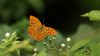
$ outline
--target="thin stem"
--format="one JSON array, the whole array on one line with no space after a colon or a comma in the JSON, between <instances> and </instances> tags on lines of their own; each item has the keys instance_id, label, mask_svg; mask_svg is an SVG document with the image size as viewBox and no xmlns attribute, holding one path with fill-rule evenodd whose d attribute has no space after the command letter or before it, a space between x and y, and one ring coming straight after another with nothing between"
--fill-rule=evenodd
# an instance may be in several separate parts
<instances>
[{"instance_id":1,"label":"thin stem","mask_svg":"<svg viewBox=\"0 0 100 56\"><path fill-rule=\"evenodd\" d=\"M69 56L69 46L70 46L68 41L67 50L67 56Z\"/></svg>"},{"instance_id":2,"label":"thin stem","mask_svg":"<svg viewBox=\"0 0 100 56\"><path fill-rule=\"evenodd\" d=\"M20 56L20 51L21 50L17 49L18 56Z\"/></svg>"}]
</instances>

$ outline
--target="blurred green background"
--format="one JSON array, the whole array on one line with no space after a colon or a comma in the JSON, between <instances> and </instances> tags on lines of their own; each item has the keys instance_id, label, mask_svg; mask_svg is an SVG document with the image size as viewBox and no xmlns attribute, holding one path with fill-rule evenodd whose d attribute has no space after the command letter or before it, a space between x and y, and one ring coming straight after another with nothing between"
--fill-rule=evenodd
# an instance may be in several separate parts
<instances>
[{"instance_id":1,"label":"blurred green background","mask_svg":"<svg viewBox=\"0 0 100 56\"><path fill-rule=\"evenodd\" d=\"M82 1L78 0L0 0L0 32L1 36L5 35L1 33L10 32L11 32L17 29L18 31L18 36L23 37L28 37L27 30L29 22L29 16L32 15L33 15L39 18L40 21L47 26L48 26L52 27L56 29L61 33L64 35L68 35L72 34L76 32L79 25L82 23L90 24L90 23L89 19L84 19L84 18L79 15L81 15L85 13L95 9L99 9L100 3L100 1L98 0L87 0L89 1L85 0L80 0ZM43 21L44 19L45 17L45 21Z\"/></svg>"},{"instance_id":2,"label":"blurred green background","mask_svg":"<svg viewBox=\"0 0 100 56\"><path fill-rule=\"evenodd\" d=\"M89 14L87 14L82 17L80 16L83 15L84 13L90 12L92 10L100 10L100 1L99 0L0 0L0 43L2 41L2 39L4 39L4 37L6 32L10 32L12 34L14 31L17 30L17 34L14 34L17 35L18 37L21 37L21 38L19 38L18 40L25 40L27 38L27 39L30 39L30 42L32 42L32 43L37 43L36 46L38 46L40 49L43 49L41 48L42 46L41 43L43 43L43 42L40 42L40 43L34 42L33 39L30 39L30 38L27 32L27 30L29 25L29 17L30 15L36 16L37 18L39 18L39 20L41 21L41 23L45 24L46 26L49 26L49 27L55 28L56 30L59 31L59 33L62 33L55 37L58 37L57 41L60 42L60 44L63 42L63 43L65 43L62 39L59 39L62 38L62 36L68 36L68 37L71 37L74 40L71 42L71 44L73 46L71 50L73 52L76 51L76 53L74 53L75 54L75 56L78 56L78 54L82 51L82 49L79 49L80 47L82 47L87 44L89 41L87 39L91 40L90 39L94 39L94 41L91 41L91 42L99 42L99 44L98 45L100 46L100 43L99 40L100 38L98 38L99 37L99 34L96 33L99 33L100 30L99 30L100 28L99 25L100 25L99 21L98 22L97 21L95 22L94 21L92 22L92 21L89 21L94 19L95 20L94 18L96 18L96 16L97 16L97 19L100 18L100 17L97 16L97 15L94 15L94 14L97 13L99 15L99 12L97 11L95 13L93 12L93 13L89 13L91 14L94 15L93 17L90 15L90 20L89 20L89 18L85 17L84 16L88 16L89 17ZM91 48L92 51L91 53L97 53L98 52L98 56L100 51L97 51L99 47L97 49L95 47L96 44L95 43L89 43L89 45L88 46ZM32 48L29 48L31 51L29 51L30 56L33 54L33 51L31 49L33 48L34 45L31 45L32 46ZM23 50L21 55L24 55L25 54ZM53 49L54 53L53 54L55 54L57 52L55 51ZM52 52L52 50L49 51L47 52ZM94 37L97 37L95 40ZM16 45L12 47L18 46ZM79 51L76 51L77 50L79 49ZM83 40L83 39L86 39L86 40ZM59 43L56 44L59 45ZM21 48L21 46L18 47ZM26 54L28 51L26 51ZM93 54L95 56L96 54ZM46 19L44 20L44 18ZM91 19L92 17L93 19ZM83 40L82 42L81 40ZM60 42L61 40L62 42ZM29 46L27 48L25 47L27 49ZM92 48L91 46L93 46ZM95 50L95 52L93 50ZM27 54L26 56L28 56ZM6 50L6 49L3 49ZM44 52L44 49L43 52ZM7 55L10 56L10 55ZM9 48L8 49L9 50ZM15 49L13 51L15 50Z\"/></svg>"},{"instance_id":3,"label":"blurred green background","mask_svg":"<svg viewBox=\"0 0 100 56\"><path fill-rule=\"evenodd\" d=\"M44 11L45 8L43 7L45 7L44 2L43 0L0 0L0 33L3 37L4 35L4 33L9 32L11 32L15 30L19 30L18 31L19 34L17 34L21 36L19 37L24 36L25 36L25 32L27 35L27 29L29 22L29 16L32 15L36 16L37 14L37 16L42 15L43 15Z\"/></svg>"},{"instance_id":4,"label":"blurred green background","mask_svg":"<svg viewBox=\"0 0 100 56\"><path fill-rule=\"evenodd\" d=\"M80 17L80 15L85 13L91 10L95 9L99 9L100 1L98 0L87 0L89 1L85 0L80 0L82 1L78 0L0 0L0 24L12 25L16 26L16 23L21 21L25 21L26 19L27 23L23 23L23 27L21 26L22 27L17 26L17 27L25 29L23 28L27 26L25 25L28 25L29 17L31 15L33 15L39 18L39 19L43 24L43 18L45 18L44 24L46 24L48 26L53 27L57 29L64 34L71 33L76 31L77 27L80 23L89 23L89 20L87 19L82 19L82 17Z\"/></svg>"}]
</instances>

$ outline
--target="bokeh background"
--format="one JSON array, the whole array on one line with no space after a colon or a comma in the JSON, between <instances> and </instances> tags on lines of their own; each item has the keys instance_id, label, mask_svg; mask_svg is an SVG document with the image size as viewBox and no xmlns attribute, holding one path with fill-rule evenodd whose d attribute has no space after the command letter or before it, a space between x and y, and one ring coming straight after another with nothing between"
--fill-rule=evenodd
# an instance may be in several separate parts
<instances>
[{"instance_id":1,"label":"bokeh background","mask_svg":"<svg viewBox=\"0 0 100 56\"><path fill-rule=\"evenodd\" d=\"M97 15L100 15L100 0L0 0L0 55L3 56L13 56L17 55L22 56L31 56L35 54L34 49L37 48L38 52L38 53L35 53L39 56L66 56L69 52L66 52L67 50L71 51L70 53L71 53L72 56L81 56L79 55L86 56L100 56L100 21L99 23L100 17ZM48 37L48 41L45 37L45 40L41 41L36 41L29 36L27 30L28 30L29 22L29 16L31 15L35 16L42 22L40 23L47 25L45 26L51 27L57 30L60 34L56 35L54 40L51 36ZM6 37L6 33L7 33L11 36L8 38ZM67 38L71 38L70 39L71 42L68 42ZM62 44L66 46L64 48L60 45ZM46 48L43 43L45 42L47 46ZM60 53L59 50L62 49L62 50ZM49 46L51 47L49 49L48 46ZM50 37L52 39L49 39L49 37ZM71 49L69 50L69 49L71 46ZM82 14L83 16L83 17L81 16ZM44 49L43 50L43 51L40 50ZM52 45L55 44L54 46ZM88 53L89 55L86 54ZM16 31L17 29L17 33ZM48 45L49 43L50 45ZM37 54L39 53L39 55ZM93 10L95 11L92 11ZM90 12L91 11L93 12ZM88 13L89 12L91 13ZM96 20L98 21L95 21Z\"/></svg>"},{"instance_id":2,"label":"bokeh background","mask_svg":"<svg viewBox=\"0 0 100 56\"><path fill-rule=\"evenodd\" d=\"M87 19L81 18L83 17L79 16L91 10L98 9L100 9L99 7L100 5L99 0L87 0L89 1L85 0L80 0L82 1L78 0L0 0L0 31L2 32L3 29L5 32L4 28L7 29L9 30L7 31L11 31L11 29L19 29L19 33L20 31L19 35L21 35L25 29L27 29L29 22L29 16L32 15L33 15L39 18L40 21L47 26L52 27L56 29L62 33L62 34L67 35L65 34L70 34L74 33L77 29L78 25L81 23L89 23L91 22ZM44 19L45 17L45 21Z\"/></svg>"}]
</instances>

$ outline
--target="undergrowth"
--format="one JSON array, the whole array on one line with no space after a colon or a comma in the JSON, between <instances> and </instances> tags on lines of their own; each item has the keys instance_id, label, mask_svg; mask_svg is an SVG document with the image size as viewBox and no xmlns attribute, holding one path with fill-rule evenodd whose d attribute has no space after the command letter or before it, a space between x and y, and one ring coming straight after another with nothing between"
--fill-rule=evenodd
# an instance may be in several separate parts
<instances>
[{"instance_id":1,"label":"undergrowth","mask_svg":"<svg viewBox=\"0 0 100 56\"><path fill-rule=\"evenodd\" d=\"M2 31L5 30L5 33L0 33L1 37L0 35L1 39L0 37L0 56L100 56L100 49L99 51L100 47L100 22L99 24L100 20L100 11L98 10L94 10L92 11L91 11L88 13L81 15L83 17L88 17L90 19L91 23L92 24L80 24L76 33L70 36L65 37L61 36L61 34L60 33L54 37L50 36L49 36L42 41L35 41L32 39L27 35L27 31L23 32L18 33L20 32L19 31L23 30L20 28L16 31L15 31L8 26L2 25L0 26L2 26L1 29L4 29L0 31L0 32L4 32ZM27 24L28 21L24 19L25 20L23 20L20 22L16 23L16 26L19 27L23 25L21 24ZM22 34L22 37L19 37L18 34ZM15 28L15 25L12 25L13 28ZM23 40L20 40L18 39L23 38ZM25 28L24 25L23 28ZM8 30L5 29L7 28Z\"/></svg>"}]
</instances>

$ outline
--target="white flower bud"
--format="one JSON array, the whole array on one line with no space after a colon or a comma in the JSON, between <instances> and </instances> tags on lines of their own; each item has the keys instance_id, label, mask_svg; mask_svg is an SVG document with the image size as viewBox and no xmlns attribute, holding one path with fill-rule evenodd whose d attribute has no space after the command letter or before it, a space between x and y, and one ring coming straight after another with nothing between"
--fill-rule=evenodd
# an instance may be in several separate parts
<instances>
[{"instance_id":1,"label":"white flower bud","mask_svg":"<svg viewBox=\"0 0 100 56\"><path fill-rule=\"evenodd\" d=\"M2 39L2 41L5 41L5 39Z\"/></svg>"},{"instance_id":2,"label":"white flower bud","mask_svg":"<svg viewBox=\"0 0 100 56\"><path fill-rule=\"evenodd\" d=\"M65 47L65 44L61 44L61 47Z\"/></svg>"},{"instance_id":3,"label":"white flower bud","mask_svg":"<svg viewBox=\"0 0 100 56\"><path fill-rule=\"evenodd\" d=\"M70 42L71 40L71 38L67 38L67 41Z\"/></svg>"},{"instance_id":4,"label":"white flower bud","mask_svg":"<svg viewBox=\"0 0 100 56\"><path fill-rule=\"evenodd\" d=\"M34 48L34 51L37 51L37 48Z\"/></svg>"},{"instance_id":5,"label":"white flower bud","mask_svg":"<svg viewBox=\"0 0 100 56\"><path fill-rule=\"evenodd\" d=\"M57 38L53 37L53 41L54 40Z\"/></svg>"},{"instance_id":6,"label":"white flower bud","mask_svg":"<svg viewBox=\"0 0 100 56\"><path fill-rule=\"evenodd\" d=\"M43 42L44 46L46 43L47 42Z\"/></svg>"},{"instance_id":7,"label":"white flower bud","mask_svg":"<svg viewBox=\"0 0 100 56\"><path fill-rule=\"evenodd\" d=\"M8 31L6 34L5 32L5 37L9 37L10 35L10 33Z\"/></svg>"}]
</instances>

